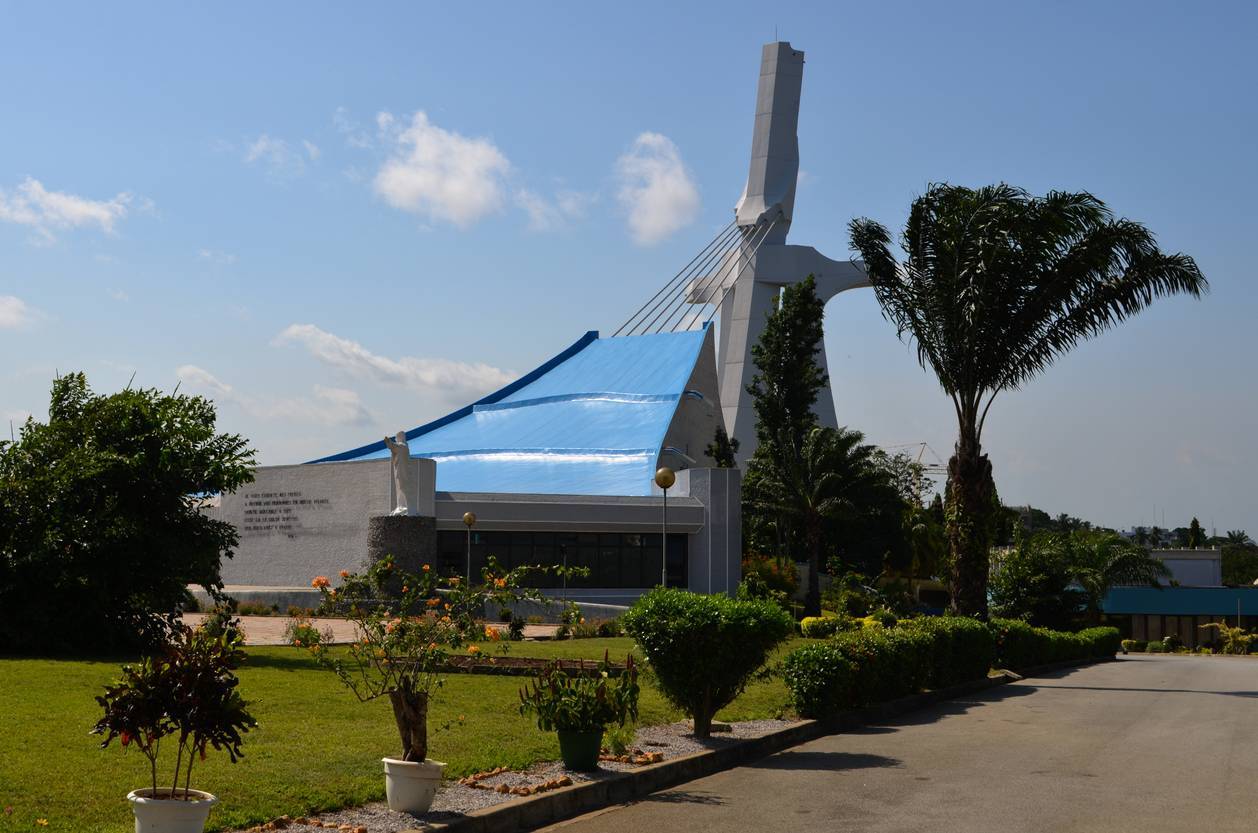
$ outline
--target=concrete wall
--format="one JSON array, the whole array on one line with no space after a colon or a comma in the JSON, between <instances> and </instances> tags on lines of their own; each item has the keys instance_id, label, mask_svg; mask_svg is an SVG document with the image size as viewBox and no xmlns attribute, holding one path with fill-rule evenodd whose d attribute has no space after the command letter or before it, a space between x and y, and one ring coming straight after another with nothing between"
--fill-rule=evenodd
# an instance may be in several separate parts
<instances>
[{"instance_id":1,"label":"concrete wall","mask_svg":"<svg viewBox=\"0 0 1258 833\"><path fill-rule=\"evenodd\" d=\"M688 537L688 588L694 592L734 594L741 577L741 471L735 468L704 468L679 471L676 489L703 504L706 519L701 529Z\"/></svg>"},{"instance_id":2,"label":"concrete wall","mask_svg":"<svg viewBox=\"0 0 1258 833\"><path fill-rule=\"evenodd\" d=\"M1172 572L1171 580L1163 579L1162 583L1167 584L1172 580L1185 587L1222 587L1222 552L1217 549L1166 549L1152 551L1153 555L1161 560Z\"/></svg>"},{"instance_id":3,"label":"concrete wall","mask_svg":"<svg viewBox=\"0 0 1258 833\"><path fill-rule=\"evenodd\" d=\"M225 585L307 586L314 575L334 576L341 569L357 570L365 563L367 518L390 511L390 463L387 459L339 463L261 467L255 470L255 481L231 495L224 495L216 508L207 511L214 517L234 523L239 531L240 543L233 558L223 561L222 574Z\"/></svg>"},{"instance_id":4,"label":"concrete wall","mask_svg":"<svg viewBox=\"0 0 1258 833\"><path fill-rule=\"evenodd\" d=\"M258 592L293 593L307 588L314 575L335 576L341 569L358 570L367 564L369 519L392 511L390 460L378 460L258 468L253 482L206 512L236 525L241 539L234 557L223 564L223 579L232 594L245 599ZM435 461L416 458L421 484L420 507L431 507L437 530L463 530L462 514L473 510L480 531L657 532L662 528L662 497L499 494L435 492ZM681 471L668 499L668 531L688 534L689 588L697 592L734 593L741 576L741 478L737 469L691 469ZM630 604L645 588L586 589L571 592L574 599L611 604Z\"/></svg>"}]
</instances>

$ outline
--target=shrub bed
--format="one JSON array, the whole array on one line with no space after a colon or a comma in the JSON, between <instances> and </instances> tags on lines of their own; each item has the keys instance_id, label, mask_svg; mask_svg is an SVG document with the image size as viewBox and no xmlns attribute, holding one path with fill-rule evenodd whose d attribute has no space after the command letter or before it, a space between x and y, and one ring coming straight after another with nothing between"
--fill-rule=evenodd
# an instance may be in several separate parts
<instances>
[{"instance_id":1,"label":"shrub bed","mask_svg":"<svg viewBox=\"0 0 1258 833\"><path fill-rule=\"evenodd\" d=\"M938 688L986 675L993 655L993 637L983 624L969 619L951 617L903 621L894 628L867 628L839 634L825 644L807 646L789 654L784 663L784 675L796 710L804 717L818 717L848 708L864 706L916 693L924 688Z\"/></svg>"},{"instance_id":2,"label":"shrub bed","mask_svg":"<svg viewBox=\"0 0 1258 833\"><path fill-rule=\"evenodd\" d=\"M1121 647L1124 652L1138 653L1145 652L1147 644L1145 640L1126 639L1121 641Z\"/></svg>"},{"instance_id":3,"label":"shrub bed","mask_svg":"<svg viewBox=\"0 0 1258 833\"><path fill-rule=\"evenodd\" d=\"M795 709L802 717L822 717L846 709L865 706L917 693L924 688L938 689L985 677L991 667L1024 668L1055 662L1112 656L1120 649L1120 634L1116 628L1100 627L1072 633L1036 628L1018 620L993 620L989 625L964 617L930 617L900 621L895 627L872 627L839 633L825 643L802 647L787 656L782 667Z\"/></svg>"},{"instance_id":4,"label":"shrub bed","mask_svg":"<svg viewBox=\"0 0 1258 833\"><path fill-rule=\"evenodd\" d=\"M990 624L996 639L996 666L1014 670L1057 662L1112 656L1121 648L1120 632L1114 627L1096 627L1073 633L1034 627L1021 620L992 619Z\"/></svg>"}]
</instances>

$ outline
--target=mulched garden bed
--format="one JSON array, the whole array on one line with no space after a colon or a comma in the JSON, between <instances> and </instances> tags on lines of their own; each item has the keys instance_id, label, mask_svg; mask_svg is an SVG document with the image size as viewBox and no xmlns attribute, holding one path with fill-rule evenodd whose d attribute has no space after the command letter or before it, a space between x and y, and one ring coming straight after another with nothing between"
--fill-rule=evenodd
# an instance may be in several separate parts
<instances>
[{"instance_id":1,"label":"mulched garden bed","mask_svg":"<svg viewBox=\"0 0 1258 833\"><path fill-rule=\"evenodd\" d=\"M293 833L313 833L332 830L341 833L389 833L428 828L431 823L448 823L468 813L525 796L534 795L576 783L617 778L645 764L670 760L760 737L792 725L790 720L758 720L730 724L731 731L718 733L705 740L693 738L689 724L684 722L639 728L626 762L607 754L600 756L600 768L593 772L577 772L566 770L560 761L539 763L522 772L500 768L455 781L446 781L438 793L429 812L420 816L393 812L382 802L294 819L284 818L248 829L245 833L285 829Z\"/></svg>"},{"instance_id":2,"label":"mulched garden bed","mask_svg":"<svg viewBox=\"0 0 1258 833\"><path fill-rule=\"evenodd\" d=\"M514 676L535 676L544 667L556 660L503 655L483 656L460 656L449 656L442 671L448 673L467 673ZM560 667L567 675L574 675L597 676L599 663L591 660L574 660L562 659L558 660ZM612 662L609 671L609 676L614 677L619 676L625 669L625 664Z\"/></svg>"}]
</instances>

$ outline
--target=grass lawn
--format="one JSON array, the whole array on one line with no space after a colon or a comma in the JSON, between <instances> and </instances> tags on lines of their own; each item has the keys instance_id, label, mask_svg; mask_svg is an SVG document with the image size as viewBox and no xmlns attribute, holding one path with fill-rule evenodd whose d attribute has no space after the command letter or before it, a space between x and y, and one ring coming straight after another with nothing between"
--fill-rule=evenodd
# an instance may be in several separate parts
<instances>
[{"instance_id":1,"label":"grass lawn","mask_svg":"<svg viewBox=\"0 0 1258 833\"><path fill-rule=\"evenodd\" d=\"M284 647L250 648L248 665L240 671L242 691L260 725L245 738L245 758L233 767L224 755L213 755L194 771L194 785L218 794L222 802L211 816L208 829L244 826L285 814L296 815L384 798L380 757L399 751L388 700L361 705L332 674L316 667L303 650ZM99 714L94 698L117 673L118 662L0 658L0 831L91 831L129 833L134 823L124 794L148 783L147 761L136 751L98 750L99 738L87 734ZM559 756L556 739L516 713L517 691L526 678L451 673L437 697L429 723L434 727L465 715L465 724L433 734L432 755L448 763L447 775L455 777L500 765L518 767ZM601 658L605 649L618 659L634 648L628 638L511 643L511 656ZM787 690L780 679L754 682L719 718L741 720L780 716L787 712ZM640 707L643 724L670 722L681 717L649 683L643 687ZM803 642L795 639L779 655ZM48 820L48 827L35 826L40 818ZM498 646L483 644L486 654Z\"/></svg>"}]
</instances>

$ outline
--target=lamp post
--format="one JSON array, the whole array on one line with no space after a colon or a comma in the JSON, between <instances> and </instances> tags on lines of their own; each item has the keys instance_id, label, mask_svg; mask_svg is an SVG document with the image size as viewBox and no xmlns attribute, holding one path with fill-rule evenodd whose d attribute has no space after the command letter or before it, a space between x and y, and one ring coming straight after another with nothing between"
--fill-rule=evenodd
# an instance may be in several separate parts
<instances>
[{"instance_id":1,"label":"lamp post","mask_svg":"<svg viewBox=\"0 0 1258 833\"><path fill-rule=\"evenodd\" d=\"M562 574L562 597L565 607L567 600L567 568L568 564L567 557L567 548L566 544L560 544L559 548L562 560L563 571Z\"/></svg>"},{"instance_id":2,"label":"lamp post","mask_svg":"<svg viewBox=\"0 0 1258 833\"><path fill-rule=\"evenodd\" d=\"M661 488L663 492L662 535L662 559L661 586L667 587L667 491L675 484L675 473L669 467L660 467L656 472L654 480L657 486Z\"/></svg>"},{"instance_id":3,"label":"lamp post","mask_svg":"<svg viewBox=\"0 0 1258 833\"><path fill-rule=\"evenodd\" d=\"M470 549L471 541L470 537L472 528L476 521L476 514L470 511L463 514L463 522L467 528L466 565L466 576L467 586L471 587L471 566Z\"/></svg>"}]
</instances>

